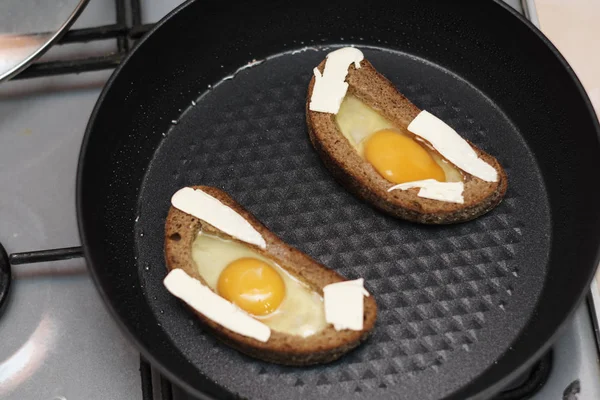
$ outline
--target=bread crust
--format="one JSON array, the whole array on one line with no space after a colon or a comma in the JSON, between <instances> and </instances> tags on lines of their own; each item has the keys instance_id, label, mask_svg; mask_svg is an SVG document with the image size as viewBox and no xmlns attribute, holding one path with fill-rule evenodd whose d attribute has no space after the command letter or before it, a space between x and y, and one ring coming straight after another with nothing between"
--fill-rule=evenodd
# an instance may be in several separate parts
<instances>
[{"instance_id":1,"label":"bread crust","mask_svg":"<svg viewBox=\"0 0 600 400\"><path fill-rule=\"evenodd\" d=\"M352 194L382 211L395 217L422 224L451 224L472 220L490 211L500 203L507 190L508 178L503 168L495 158L469 142L480 158L496 169L499 178L497 182L486 182L461 170L464 180L464 204L427 199L418 196L418 188L388 191L394 184L385 179L366 161L362 158L338 128L334 114L311 111L309 107L315 81L314 75L309 84L306 105L306 119L310 141L326 167L335 179ZM353 63L349 68L346 80L349 85L348 93L354 96L378 112L406 134L417 137L406 129L411 121L422 111L400 93L392 83L377 71L366 59L360 63L361 68L356 69ZM323 73L326 60L323 60L317 68ZM426 140L418 139L432 147Z\"/></svg>"},{"instance_id":2,"label":"bread crust","mask_svg":"<svg viewBox=\"0 0 600 400\"><path fill-rule=\"evenodd\" d=\"M241 242L217 229L211 225L179 210L174 207L170 207L165 226L165 253L167 270L181 268L189 275L206 285L206 282L200 275L192 258L191 248L194 240L200 230L252 247L254 251L277 262L280 266L323 296L323 287L328 284L346 280L342 276L318 263L307 255L285 243L226 193L214 187L194 186L199 189L216 198L237 212L249 222L264 238L267 246L264 250L256 246ZM375 324L377 312L377 306L373 296L364 297L364 322L362 331L353 331L349 330L337 331L330 325L320 332L307 338L283 333L272 330L269 340L264 342L235 333L207 318L190 307L210 333L229 346L252 357L277 364L300 366L328 363L334 361L366 340Z\"/></svg>"}]
</instances>

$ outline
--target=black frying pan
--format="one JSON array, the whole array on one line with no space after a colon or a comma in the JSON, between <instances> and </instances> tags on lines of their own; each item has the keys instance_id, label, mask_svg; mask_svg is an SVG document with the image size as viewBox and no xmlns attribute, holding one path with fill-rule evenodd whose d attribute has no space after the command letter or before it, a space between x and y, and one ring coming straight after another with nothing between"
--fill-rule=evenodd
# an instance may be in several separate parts
<instances>
[{"instance_id":1,"label":"black frying pan","mask_svg":"<svg viewBox=\"0 0 600 400\"><path fill-rule=\"evenodd\" d=\"M78 177L78 211L82 241L93 278L115 318L148 359L178 385L201 397L372 399L377 398L436 399L488 398L506 385L546 351L587 290L597 263L600 233L600 192L596 182L600 164L599 125L580 83L558 51L536 30L501 2L439 1L364 2L352 6L346 1L332 0L324 2L189 2L172 13L149 34L111 78L94 110L82 147ZM171 194L184 185L212 185L224 189L286 241L349 278L365 277L368 289L375 295L381 312L372 338L357 350L330 365L300 369L258 362L224 346L205 333L192 313L164 289L163 228ZM502 162L509 175L509 190L503 203L489 214L469 223L440 227L422 226L392 219L354 198L332 180L308 142L303 104L312 70L331 48L344 44L357 44L372 63L418 106L434 113ZM254 59L263 63L236 72Z\"/></svg>"}]
</instances>

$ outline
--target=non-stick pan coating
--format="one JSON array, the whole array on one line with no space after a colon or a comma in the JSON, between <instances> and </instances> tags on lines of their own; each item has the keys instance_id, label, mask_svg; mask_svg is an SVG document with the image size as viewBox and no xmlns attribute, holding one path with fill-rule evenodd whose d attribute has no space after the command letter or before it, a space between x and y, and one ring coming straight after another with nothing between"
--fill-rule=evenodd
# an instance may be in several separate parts
<instances>
[{"instance_id":1,"label":"non-stick pan coating","mask_svg":"<svg viewBox=\"0 0 600 400\"><path fill-rule=\"evenodd\" d=\"M252 17L252 28L231 28L232 39L214 43L205 37L208 23L218 26L219 16L207 17L201 3L191 4L154 33L112 80L91 122L82 153L79 188L80 222L91 270L112 311L146 354L180 385L214 395L280 399L337 398L458 398L492 392L539 354L580 299L596 264L599 192L586 182L598 168L598 129L578 85L550 49L518 19L492 2L475 11L459 1L448 9L440 2L402 2L402 13L388 10L375 20L348 10L339 13L354 23L339 23L332 7L306 17L313 30L300 31L303 26L282 9L270 8L273 15ZM349 278L363 277L381 309L372 338L358 349L330 366L291 368L259 362L235 352L205 333L192 313L164 289L163 228L171 194L184 185L212 185L224 189L287 242ZM439 227L420 226L389 218L351 196L331 178L310 145L306 131L304 107L311 71L333 46L349 42L361 48L369 60L418 106L435 113L484 150L496 156L508 172L509 190L502 204L487 215L469 223ZM264 24L273 33L260 43L251 35ZM502 23L481 21L491 11ZM374 23L391 28L388 34L372 28ZM232 74L254 59L262 62ZM530 61L533 50L543 68Z\"/></svg>"}]
</instances>

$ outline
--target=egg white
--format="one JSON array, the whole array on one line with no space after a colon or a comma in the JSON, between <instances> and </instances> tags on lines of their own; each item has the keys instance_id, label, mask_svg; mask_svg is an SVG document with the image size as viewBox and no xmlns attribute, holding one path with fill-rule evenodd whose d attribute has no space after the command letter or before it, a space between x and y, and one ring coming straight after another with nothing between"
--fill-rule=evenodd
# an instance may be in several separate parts
<instances>
[{"instance_id":1,"label":"egg white","mask_svg":"<svg viewBox=\"0 0 600 400\"><path fill-rule=\"evenodd\" d=\"M247 246L243 244L201 232L200 231L192 245L192 258L196 265L200 274L207 284L213 291L217 292L217 285L220 274L230 263L238 259L246 257L256 258L269 264L280 274L284 282L286 290L285 296L278 309L269 315L252 317L262 322L275 331L305 337L312 335L322 330L327 325L322 297L270 259L262 256Z\"/></svg>"},{"instance_id":2,"label":"egg white","mask_svg":"<svg viewBox=\"0 0 600 400\"><path fill-rule=\"evenodd\" d=\"M364 146L365 140L375 132L385 129L391 129L403 134L397 127L383 117L375 110L364 103L354 96L350 95L346 95L336 116L336 121L340 130L350 143L357 151L361 157L364 157ZM436 152L426 147L429 153L437 164L442 168L446 176L446 182L460 182L463 180L461 172L455 168L445 160Z\"/></svg>"}]
</instances>

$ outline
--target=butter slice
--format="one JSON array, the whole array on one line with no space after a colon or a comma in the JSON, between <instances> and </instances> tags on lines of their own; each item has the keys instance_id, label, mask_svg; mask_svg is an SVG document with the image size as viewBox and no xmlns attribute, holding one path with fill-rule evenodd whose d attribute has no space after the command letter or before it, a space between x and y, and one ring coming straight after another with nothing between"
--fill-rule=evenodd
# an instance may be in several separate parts
<instances>
[{"instance_id":1,"label":"butter slice","mask_svg":"<svg viewBox=\"0 0 600 400\"><path fill-rule=\"evenodd\" d=\"M360 69L360 63L364 58L363 53L358 49L351 47L345 47L332 52L328 54L322 76L317 67L313 70L315 78L315 82L309 106L309 110L326 113L337 114L348 89L348 85L345 81L348 71L349 66L354 62L356 68Z\"/></svg>"},{"instance_id":2,"label":"butter slice","mask_svg":"<svg viewBox=\"0 0 600 400\"><path fill-rule=\"evenodd\" d=\"M181 269L173 269L166 277L163 283L169 292L183 301L200 313L211 320L228 329L241 335L255 339L261 342L267 342L270 337L271 331L269 327L261 322L253 318L248 314L217 294L197 280L189 276L186 272Z\"/></svg>"},{"instance_id":3,"label":"butter slice","mask_svg":"<svg viewBox=\"0 0 600 400\"><path fill-rule=\"evenodd\" d=\"M245 219L235 211L217 199L198 189L194 189L189 187L185 187L176 192L171 199L171 204L178 209L210 224L216 228L229 235L247 243L255 245L263 249L266 249L266 242L260 233Z\"/></svg>"},{"instance_id":4,"label":"butter slice","mask_svg":"<svg viewBox=\"0 0 600 400\"><path fill-rule=\"evenodd\" d=\"M417 116L408 126L409 131L428 141L442 156L462 170L485 181L492 182L496 182L498 179L497 171L490 165L478 157L475 151L466 140L461 137L457 132L444 122L427 111L423 110Z\"/></svg>"},{"instance_id":5,"label":"butter slice","mask_svg":"<svg viewBox=\"0 0 600 400\"><path fill-rule=\"evenodd\" d=\"M427 180L415 181L396 185L387 190L389 191L396 190L407 190L413 188L420 188L418 195L420 197L443 201L464 204L464 199L463 194L464 186L463 182L442 182L432 179L425 179Z\"/></svg>"},{"instance_id":6,"label":"butter slice","mask_svg":"<svg viewBox=\"0 0 600 400\"><path fill-rule=\"evenodd\" d=\"M359 331L363 329L364 306L363 296L369 296L369 294L363 286L364 280L361 278L356 280L340 282L328 285L323 288L324 298L324 305L326 322L332 324L337 331L345 329Z\"/></svg>"}]
</instances>

